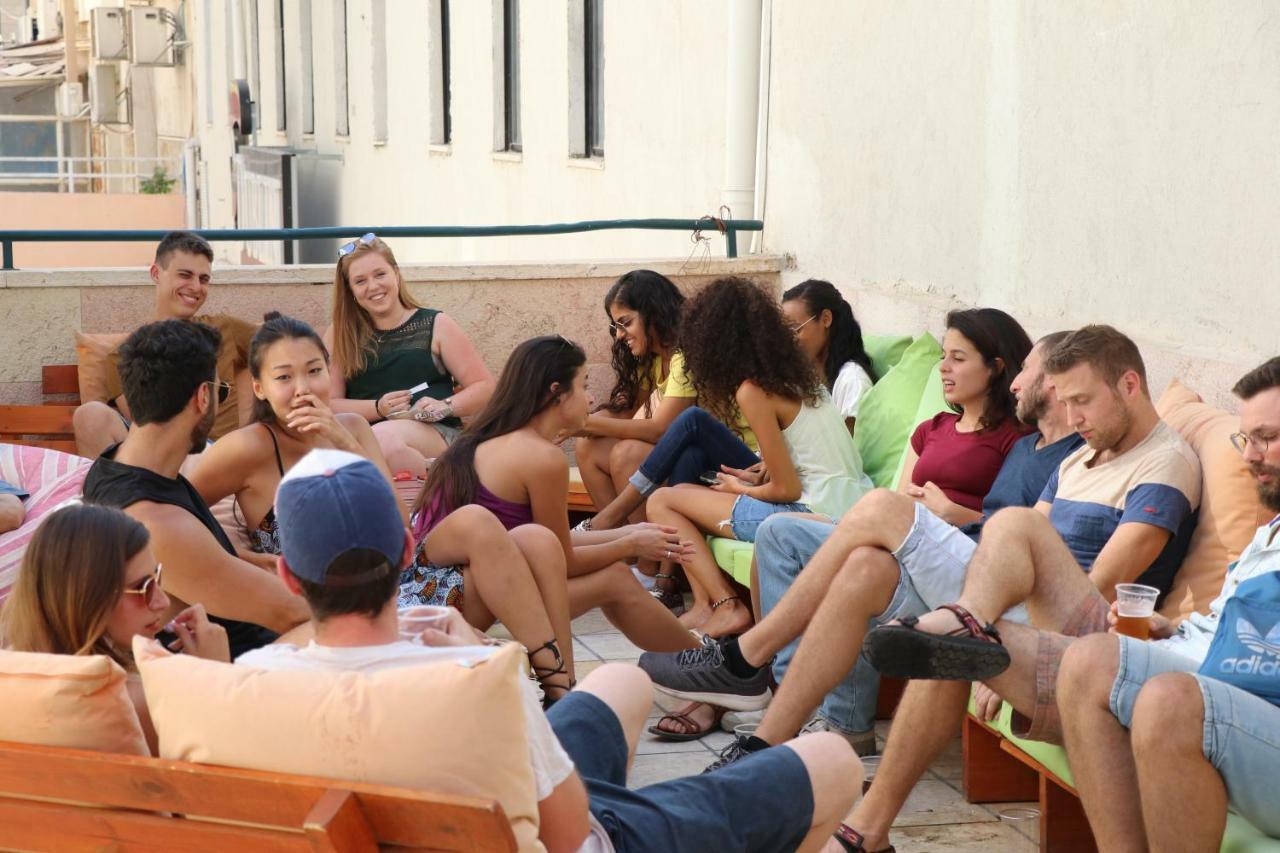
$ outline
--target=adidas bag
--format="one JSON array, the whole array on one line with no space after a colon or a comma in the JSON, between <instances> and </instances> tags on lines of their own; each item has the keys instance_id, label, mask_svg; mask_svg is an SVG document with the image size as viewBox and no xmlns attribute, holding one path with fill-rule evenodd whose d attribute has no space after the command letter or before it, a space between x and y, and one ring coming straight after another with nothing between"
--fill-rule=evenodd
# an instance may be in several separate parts
<instances>
[{"instance_id":1,"label":"adidas bag","mask_svg":"<svg viewBox=\"0 0 1280 853\"><path fill-rule=\"evenodd\" d=\"M1199 669L1199 674L1231 685L1280 706L1280 572L1270 572L1241 583L1234 596L1228 599L1206 658Z\"/></svg>"}]
</instances>

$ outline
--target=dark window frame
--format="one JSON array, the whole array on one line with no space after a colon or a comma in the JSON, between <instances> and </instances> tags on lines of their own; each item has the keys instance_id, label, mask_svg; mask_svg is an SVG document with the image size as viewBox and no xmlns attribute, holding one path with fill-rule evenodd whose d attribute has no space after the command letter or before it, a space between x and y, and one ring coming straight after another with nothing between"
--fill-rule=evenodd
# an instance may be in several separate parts
<instances>
[{"instance_id":1,"label":"dark window frame","mask_svg":"<svg viewBox=\"0 0 1280 853\"><path fill-rule=\"evenodd\" d=\"M503 0L503 54L504 94L503 114L504 120L504 143L503 150L514 152L522 152L521 119L519 97L520 78L519 57L519 0Z\"/></svg>"},{"instance_id":2,"label":"dark window frame","mask_svg":"<svg viewBox=\"0 0 1280 853\"><path fill-rule=\"evenodd\" d=\"M583 8L584 104L584 153L590 157L604 157L603 48L603 29L602 22L603 0L584 0Z\"/></svg>"}]
</instances>

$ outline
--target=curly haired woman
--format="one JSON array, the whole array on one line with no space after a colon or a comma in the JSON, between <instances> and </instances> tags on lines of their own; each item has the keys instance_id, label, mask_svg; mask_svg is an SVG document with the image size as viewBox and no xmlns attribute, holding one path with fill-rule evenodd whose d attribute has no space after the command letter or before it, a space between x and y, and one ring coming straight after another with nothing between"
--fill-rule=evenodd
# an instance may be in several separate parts
<instances>
[{"instance_id":1,"label":"curly haired woman","mask_svg":"<svg viewBox=\"0 0 1280 853\"><path fill-rule=\"evenodd\" d=\"M710 487L687 485L658 489L649 497L649 520L676 529L680 538L693 541L694 554L683 562L694 593L694 606L681 618L685 625L715 637L742 631L752 622L749 606L740 601L715 563L702 533L752 542L759 524L770 515L782 512L812 513L836 519L872 487L844 424L811 360L800 349L778 305L763 289L741 278L726 278L716 281L690 300L681 333L681 348L703 409L691 409L680 417L699 419L698 430L729 432L723 423L735 423L738 411L759 440L764 476L756 477L724 465ZM725 334L725 330L750 330L750 334Z\"/></svg>"}]
</instances>

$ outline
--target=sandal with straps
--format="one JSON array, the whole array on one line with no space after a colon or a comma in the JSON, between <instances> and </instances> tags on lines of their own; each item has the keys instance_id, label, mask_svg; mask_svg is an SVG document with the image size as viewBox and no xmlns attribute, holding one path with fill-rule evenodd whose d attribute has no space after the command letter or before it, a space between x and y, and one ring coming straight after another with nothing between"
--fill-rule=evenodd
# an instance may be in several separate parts
<instances>
[{"instance_id":1,"label":"sandal with straps","mask_svg":"<svg viewBox=\"0 0 1280 853\"><path fill-rule=\"evenodd\" d=\"M673 742L685 742L699 739L711 733L719 730L719 724L727 709L713 705L705 705L712 710L712 719L708 728L700 729L697 722L690 715L700 703L696 703L686 713L672 712L666 714L658 720L656 724L648 727L647 732L662 740ZM662 728L662 723L672 721L684 727L685 731L679 732Z\"/></svg>"},{"instance_id":2,"label":"sandal with straps","mask_svg":"<svg viewBox=\"0 0 1280 853\"><path fill-rule=\"evenodd\" d=\"M648 592L675 615L681 615L684 611L684 596L673 586L667 586L662 582L667 581L675 582L676 578L674 574L658 572L653 575L655 586Z\"/></svg>"},{"instance_id":3,"label":"sandal with straps","mask_svg":"<svg viewBox=\"0 0 1280 853\"><path fill-rule=\"evenodd\" d=\"M1010 654L1003 645L998 630L991 624L982 625L968 610L956 604L946 604L939 607L953 613L961 624L960 628L945 634L932 634L919 629L917 617L904 617L900 623L881 626L869 632L865 640L865 652L869 661L884 676L908 679L984 681L1005 671L1010 666Z\"/></svg>"},{"instance_id":4,"label":"sandal with straps","mask_svg":"<svg viewBox=\"0 0 1280 853\"><path fill-rule=\"evenodd\" d=\"M865 846L865 838L862 834L842 822L833 835L836 840L847 853L896 853L895 847L891 845L878 851L868 851Z\"/></svg>"},{"instance_id":5,"label":"sandal with straps","mask_svg":"<svg viewBox=\"0 0 1280 853\"><path fill-rule=\"evenodd\" d=\"M572 690L576 683L575 679L569 678L567 686L559 684L549 684L547 680L556 675L567 675L566 665L554 637L536 649L528 652L528 656L530 667L536 679L543 689L543 704L544 710L548 709L557 701ZM554 655L556 664L555 668L537 666L533 661L534 655L548 648ZM548 689L561 690L565 692L553 697L549 694Z\"/></svg>"}]
</instances>

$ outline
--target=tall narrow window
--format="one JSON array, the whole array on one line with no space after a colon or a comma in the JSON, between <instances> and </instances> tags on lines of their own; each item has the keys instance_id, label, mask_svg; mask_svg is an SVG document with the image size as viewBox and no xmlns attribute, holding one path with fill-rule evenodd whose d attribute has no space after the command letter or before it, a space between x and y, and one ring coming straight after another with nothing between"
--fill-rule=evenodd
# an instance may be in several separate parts
<instances>
[{"instance_id":1,"label":"tall narrow window","mask_svg":"<svg viewBox=\"0 0 1280 853\"><path fill-rule=\"evenodd\" d=\"M584 72L585 150L590 157L602 157L604 153L603 47L603 35L602 16L603 0L585 0L583 35Z\"/></svg>"},{"instance_id":2,"label":"tall narrow window","mask_svg":"<svg viewBox=\"0 0 1280 853\"><path fill-rule=\"evenodd\" d=\"M430 78L435 97L430 98L430 142L434 145L447 145L452 141L451 122L450 28L449 9L450 0L432 0L428 7L430 25L429 64Z\"/></svg>"},{"instance_id":3,"label":"tall narrow window","mask_svg":"<svg viewBox=\"0 0 1280 853\"><path fill-rule=\"evenodd\" d=\"M276 37L275 42L275 80L276 124L278 131L283 132L287 129L287 90L285 52L285 33L284 0L277 0L275 12Z\"/></svg>"},{"instance_id":4,"label":"tall narrow window","mask_svg":"<svg viewBox=\"0 0 1280 853\"><path fill-rule=\"evenodd\" d=\"M372 0L370 21L371 25L371 51L372 73L370 98L372 103L373 121L373 139L375 144L385 143L388 138L388 121L387 110L388 96L386 4L386 0Z\"/></svg>"},{"instance_id":5,"label":"tall narrow window","mask_svg":"<svg viewBox=\"0 0 1280 853\"><path fill-rule=\"evenodd\" d=\"M302 116L303 134L315 134L315 109L314 52L312 9L311 0L299 0L298 6L300 21L299 31L301 46Z\"/></svg>"},{"instance_id":6,"label":"tall narrow window","mask_svg":"<svg viewBox=\"0 0 1280 853\"><path fill-rule=\"evenodd\" d=\"M502 8L503 36L503 87L504 150L518 152L522 150L519 91L520 92L519 45L519 11L518 0L503 0Z\"/></svg>"},{"instance_id":7,"label":"tall narrow window","mask_svg":"<svg viewBox=\"0 0 1280 853\"><path fill-rule=\"evenodd\" d=\"M348 71L347 22L347 0L333 0L334 35L333 50L335 73L334 81L335 93L334 101L335 107L335 133L340 136L349 136L349 94Z\"/></svg>"},{"instance_id":8,"label":"tall narrow window","mask_svg":"<svg viewBox=\"0 0 1280 853\"><path fill-rule=\"evenodd\" d=\"M246 15L245 21L246 33L246 44L250 45L248 68L250 89L254 109L253 126L256 131L261 113L261 61L260 26L258 0L247 0L245 5Z\"/></svg>"}]
</instances>

